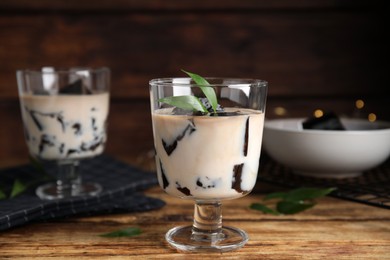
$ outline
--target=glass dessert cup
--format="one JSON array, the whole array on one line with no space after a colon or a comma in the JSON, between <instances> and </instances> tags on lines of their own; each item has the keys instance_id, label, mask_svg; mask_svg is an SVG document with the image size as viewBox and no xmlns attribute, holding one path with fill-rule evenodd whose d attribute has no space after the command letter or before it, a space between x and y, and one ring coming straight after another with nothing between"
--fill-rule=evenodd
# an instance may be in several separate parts
<instances>
[{"instance_id":1,"label":"glass dessert cup","mask_svg":"<svg viewBox=\"0 0 390 260\"><path fill-rule=\"evenodd\" d=\"M165 238L170 245L181 251L201 252L206 251L224 252L241 248L248 240L248 235L241 229L222 225L222 201L239 198L250 193L256 182L260 156L267 89L267 82L261 80L241 79L206 78L218 98L218 108L216 112L205 102L208 112L194 112L160 102L162 98L177 96L189 95L197 97L204 102L205 98L200 88L189 78L164 78L150 80L150 92L154 142L156 153L157 176L160 186L168 194L185 199L195 200L193 225L189 226L175 227L167 232Z\"/></svg>"},{"instance_id":2,"label":"glass dessert cup","mask_svg":"<svg viewBox=\"0 0 390 260\"><path fill-rule=\"evenodd\" d=\"M44 184L36 189L36 195L42 199L52 200L85 195L92 196L96 195L102 191L102 186L98 183L83 183L79 171L79 165L82 160L95 157L103 152L107 138L106 130L109 105L110 72L108 68L100 68L96 69L84 68L58 69L51 67L45 67L40 70L17 70L17 77L19 96L26 143L31 157L38 161L57 164L56 181Z\"/></svg>"}]
</instances>

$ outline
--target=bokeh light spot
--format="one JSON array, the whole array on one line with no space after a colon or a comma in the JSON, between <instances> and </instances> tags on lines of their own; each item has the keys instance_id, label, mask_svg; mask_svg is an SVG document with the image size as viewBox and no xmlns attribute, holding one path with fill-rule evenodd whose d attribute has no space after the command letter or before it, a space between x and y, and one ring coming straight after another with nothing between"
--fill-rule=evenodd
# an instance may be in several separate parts
<instances>
[{"instance_id":1,"label":"bokeh light spot","mask_svg":"<svg viewBox=\"0 0 390 260\"><path fill-rule=\"evenodd\" d=\"M321 109L316 109L313 114L314 116L314 117L318 118L322 117L324 113L323 112Z\"/></svg>"},{"instance_id":2,"label":"bokeh light spot","mask_svg":"<svg viewBox=\"0 0 390 260\"><path fill-rule=\"evenodd\" d=\"M371 112L368 116L368 120L371 122L375 122L377 118L376 114L372 113Z\"/></svg>"},{"instance_id":3,"label":"bokeh light spot","mask_svg":"<svg viewBox=\"0 0 390 260\"><path fill-rule=\"evenodd\" d=\"M355 101L355 105L357 109L362 109L363 108L365 104L363 100L359 99Z\"/></svg>"},{"instance_id":4,"label":"bokeh light spot","mask_svg":"<svg viewBox=\"0 0 390 260\"><path fill-rule=\"evenodd\" d=\"M274 113L279 116L283 116L286 115L287 111L284 107L275 107L274 109Z\"/></svg>"}]
</instances>

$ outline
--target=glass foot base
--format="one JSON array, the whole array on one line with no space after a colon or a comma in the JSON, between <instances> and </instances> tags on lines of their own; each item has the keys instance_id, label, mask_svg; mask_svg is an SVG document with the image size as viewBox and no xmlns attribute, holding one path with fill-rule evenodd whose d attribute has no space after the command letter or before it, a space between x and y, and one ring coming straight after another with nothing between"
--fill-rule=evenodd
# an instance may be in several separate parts
<instances>
[{"instance_id":1,"label":"glass foot base","mask_svg":"<svg viewBox=\"0 0 390 260\"><path fill-rule=\"evenodd\" d=\"M186 226L184 227L177 227L173 228L167 232L165 237L169 244L175 248L181 251L196 252L225 252L235 250L240 248L246 244L249 238L245 231L237 228L223 226L220 233L210 234L200 234L193 231L193 226Z\"/></svg>"},{"instance_id":2,"label":"glass foot base","mask_svg":"<svg viewBox=\"0 0 390 260\"><path fill-rule=\"evenodd\" d=\"M87 183L83 184L76 188L73 188L65 190L60 190L57 185L56 183L49 183L38 187L36 190L36 194L39 198L49 200L61 199L70 197L83 196L94 196L98 194L102 191L102 187L100 184L94 183Z\"/></svg>"}]
</instances>

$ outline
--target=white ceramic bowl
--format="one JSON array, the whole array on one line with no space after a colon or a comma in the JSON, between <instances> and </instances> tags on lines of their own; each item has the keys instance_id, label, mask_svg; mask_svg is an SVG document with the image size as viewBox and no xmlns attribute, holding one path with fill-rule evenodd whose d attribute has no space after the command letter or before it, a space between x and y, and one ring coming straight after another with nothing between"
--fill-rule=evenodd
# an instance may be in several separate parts
<instances>
[{"instance_id":1,"label":"white ceramic bowl","mask_svg":"<svg viewBox=\"0 0 390 260\"><path fill-rule=\"evenodd\" d=\"M364 171L374 168L384 162L390 156L390 122L371 122L361 119L352 119L340 118L347 131L326 130L307 130L302 127L303 118L293 118L291 119L282 119L266 120L264 129L263 146L270 157L281 164L291 168L297 174L320 177L339 178L354 177L359 175Z\"/></svg>"}]
</instances>

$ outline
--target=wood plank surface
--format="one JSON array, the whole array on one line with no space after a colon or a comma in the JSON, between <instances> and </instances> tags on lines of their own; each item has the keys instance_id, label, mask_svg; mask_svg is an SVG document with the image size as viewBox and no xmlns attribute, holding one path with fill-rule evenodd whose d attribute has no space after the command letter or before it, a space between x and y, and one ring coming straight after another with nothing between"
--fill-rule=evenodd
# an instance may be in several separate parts
<instances>
[{"instance_id":1,"label":"wood plank surface","mask_svg":"<svg viewBox=\"0 0 390 260\"><path fill-rule=\"evenodd\" d=\"M0 255L4 258L11 258L48 259L52 257L64 259L123 259L127 258L148 259L211 259L218 257L229 259L388 259L390 250L390 215L388 210L373 207L332 198L324 198L320 200L318 205L312 209L295 215L277 217L263 214L248 208L251 203L260 201L263 195L252 193L244 198L223 202L223 220L225 224L241 228L248 232L250 239L246 246L237 251L220 254L211 253L203 254L194 254L182 253L170 248L164 239L165 232L174 226L190 224L192 220L193 208L193 202L174 198L163 193L159 187L155 187L145 193L150 196L163 199L168 204L162 209L143 213L100 216L81 218L71 218L54 222L33 224L0 233ZM101 238L100 234L130 226L140 227L143 231L140 236L129 238Z\"/></svg>"}]
</instances>

